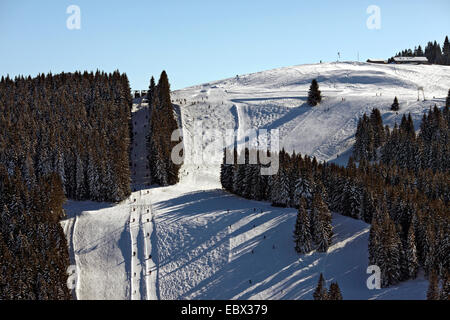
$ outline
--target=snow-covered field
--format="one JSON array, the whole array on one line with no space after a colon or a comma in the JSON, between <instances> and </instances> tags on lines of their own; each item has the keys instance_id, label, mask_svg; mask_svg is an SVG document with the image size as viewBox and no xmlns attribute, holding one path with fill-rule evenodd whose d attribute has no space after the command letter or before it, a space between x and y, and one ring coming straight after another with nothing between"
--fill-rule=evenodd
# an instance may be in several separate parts
<instances>
[{"instance_id":1,"label":"snow-covered field","mask_svg":"<svg viewBox=\"0 0 450 320\"><path fill-rule=\"evenodd\" d=\"M186 160L181 169L179 185L164 188L146 187L145 141L148 106L136 100L133 115L134 130L137 134L131 160L136 167L133 179L136 190L129 199L119 204L107 204L69 201L66 206L69 218L62 222L70 246L72 263L76 265L77 275L76 296L80 299L309 299L322 271L327 281L338 281L345 299L425 299L427 282L423 277L381 290L367 290L366 283L368 225L360 221L333 214L334 235L333 245L327 253L295 254L292 237L296 213L294 209L272 208L269 203L246 200L220 191L219 172L222 155L211 141L195 142L196 123L201 120L205 136L212 130L236 129L240 139L249 128L279 129L282 146L288 150L316 156L320 160L345 163L350 153L358 117L376 107L380 109L385 123L392 126L405 113L411 113L417 124L431 105L442 105L450 87L450 66L375 65L364 63L348 62L297 66L272 70L213 82L173 92L172 98L179 107L185 145ZM313 78L317 78L324 97L322 104L314 109L305 105L308 88ZM395 95L399 98L401 110L398 114L388 110ZM417 101L418 87L424 87L426 101Z\"/></svg>"}]
</instances>

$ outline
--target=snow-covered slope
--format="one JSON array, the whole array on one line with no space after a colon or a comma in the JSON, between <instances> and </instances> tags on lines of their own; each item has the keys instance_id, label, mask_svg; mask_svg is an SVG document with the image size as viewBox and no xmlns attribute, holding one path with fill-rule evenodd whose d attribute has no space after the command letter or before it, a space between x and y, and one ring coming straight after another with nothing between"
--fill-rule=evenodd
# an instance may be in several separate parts
<instances>
[{"instance_id":1,"label":"snow-covered slope","mask_svg":"<svg viewBox=\"0 0 450 320\"><path fill-rule=\"evenodd\" d=\"M246 200L220 191L219 174L222 152L209 138L199 142L196 126L201 119L203 127L200 135L206 136L213 130L236 129L241 139L249 128L280 129L281 145L287 149L315 156L319 159L345 163L351 148L358 118L375 107L380 109L385 123L392 125L409 111L417 122L431 105L442 104L450 86L450 67L436 66L378 65L351 62L297 66L272 70L209 83L173 92L173 99L179 107L183 132L186 158L180 173L181 182L176 186L146 189L145 140L148 106L137 100L133 110L137 145L133 146L133 186L137 188L129 199L117 205L70 201L66 206L69 216L63 223L77 272L76 296L82 299L310 299L321 271L328 281L338 281L345 299L424 299L427 285L423 277L381 290L368 290L366 286L367 249L369 225L334 213L333 218L334 235L333 245L327 253L296 254L293 248L292 233L296 213L294 209L273 208L267 203ZM307 91L312 78L317 78L324 97L322 104L314 109L305 105ZM388 110L395 95L399 98L401 109L398 115ZM417 101L417 87L423 87L427 101ZM144 212L136 216L131 209L136 206ZM151 208L147 221L145 205Z\"/></svg>"},{"instance_id":2,"label":"snow-covered slope","mask_svg":"<svg viewBox=\"0 0 450 320\"><path fill-rule=\"evenodd\" d=\"M187 191L187 186L181 184L174 187L162 188L152 190L154 197L161 199L154 204L157 213L156 226L159 266L159 286L161 299L311 299L321 271L328 281L338 281L345 299L424 299L426 295L427 283L423 278L386 289L378 290L368 290L366 284L367 276L366 271L368 258L367 247L370 226L361 221L333 214L334 235L333 244L327 253L312 252L306 255L297 255L293 249L292 233L297 210L276 208L267 203L242 199L216 189L208 190Z\"/></svg>"},{"instance_id":3,"label":"snow-covered slope","mask_svg":"<svg viewBox=\"0 0 450 320\"><path fill-rule=\"evenodd\" d=\"M369 114L373 107L380 109L385 123L391 126L400 121L403 114L411 113L415 122L419 123L423 113L435 104L442 105L450 87L450 67L430 65L385 65L351 62L343 62L296 66L276 69L213 82L180 90L174 92L173 99L184 102L181 106L185 116L184 125L189 131L193 122L202 120L204 128L239 128L241 135L248 128L279 129L282 147L289 151L294 151L313 156L325 161L334 160L337 156L345 154L354 142L353 138L358 120L365 112ZM319 107L311 108L306 105L307 94L311 82L314 78L318 80L324 99ZM400 100L400 112L396 113L389 110L395 96ZM420 101L417 101L419 87L423 88L426 100L420 91ZM221 161L221 155L213 160Z\"/></svg>"}]
</instances>

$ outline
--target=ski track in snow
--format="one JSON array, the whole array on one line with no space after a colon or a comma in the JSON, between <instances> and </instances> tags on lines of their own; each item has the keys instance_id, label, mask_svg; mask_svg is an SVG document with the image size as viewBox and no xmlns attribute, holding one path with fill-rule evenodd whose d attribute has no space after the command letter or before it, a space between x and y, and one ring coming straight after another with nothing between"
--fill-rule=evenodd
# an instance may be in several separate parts
<instances>
[{"instance_id":1,"label":"ski track in snow","mask_svg":"<svg viewBox=\"0 0 450 320\"><path fill-rule=\"evenodd\" d=\"M157 268L153 258L156 256L152 249L151 241L154 236L154 226L153 209L151 203L148 187L150 181L147 158L146 140L148 135L149 109L147 103L142 103L143 99L139 99L137 103L134 105L132 118L134 137L131 160L132 164L132 185L133 193L130 198L130 217L129 226L132 250L131 262L131 300L154 300L158 299L156 286Z\"/></svg>"},{"instance_id":2,"label":"ski track in snow","mask_svg":"<svg viewBox=\"0 0 450 320\"><path fill-rule=\"evenodd\" d=\"M142 190L137 193L137 196L130 205L130 232L132 256L131 281L131 300L157 300L157 294L156 281L157 273L157 268L153 258L154 254L151 243L154 230L153 212L151 203L146 203L145 195L149 195L148 190Z\"/></svg>"},{"instance_id":3,"label":"ski track in snow","mask_svg":"<svg viewBox=\"0 0 450 320\"><path fill-rule=\"evenodd\" d=\"M202 135L212 130L236 129L241 143L247 129L279 129L281 147L315 157L319 160L345 164L351 152L358 118L374 108L380 109L384 123L392 127L405 114L411 113L417 129L423 114L434 104L442 105L450 87L450 66L383 65L349 62L286 67L212 82L172 92L172 98L177 106L177 116L182 125L185 161L180 170L180 184L168 187L149 187L145 145L149 112L148 106L139 99L134 100L132 120L134 136L132 155L132 170L133 192L130 198L119 204L68 201L65 207L69 218L62 222L69 244L72 263L76 264L77 276L76 295L77 299L311 299L320 273L324 273L327 282L337 281L345 299L425 299L428 283L424 276L381 290L368 290L366 286L367 250L369 224L333 213L333 243L327 253L312 252L305 255L297 255L293 249L292 232L296 216L296 209L270 207L270 203L247 200L221 191L219 176L223 153L211 139L197 141L195 122L202 121ZM314 109L304 105L312 78L317 78L324 97L322 103ZM401 109L397 114L389 110L395 95L399 98ZM424 86L426 101L417 101L417 86Z\"/></svg>"}]
</instances>

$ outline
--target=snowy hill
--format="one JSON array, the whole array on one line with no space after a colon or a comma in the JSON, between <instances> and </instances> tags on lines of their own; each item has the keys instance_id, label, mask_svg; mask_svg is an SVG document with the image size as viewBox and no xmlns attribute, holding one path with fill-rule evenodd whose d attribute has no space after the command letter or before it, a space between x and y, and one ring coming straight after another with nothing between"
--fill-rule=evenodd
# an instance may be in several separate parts
<instances>
[{"instance_id":1,"label":"snowy hill","mask_svg":"<svg viewBox=\"0 0 450 320\"><path fill-rule=\"evenodd\" d=\"M191 131L191 125L193 121L203 120L205 128L239 128L241 133L250 128L279 129L282 146L287 150L315 156L320 160L329 161L346 152L352 145L358 119L366 112L370 113L373 107L381 110L384 123L393 126L395 122L399 123L403 114L411 113L416 123L420 122L423 113L434 104L442 105L450 87L450 66L406 65L385 65L351 62L343 63L327 63L289 67L245 75L179 90L174 92L173 99L186 99L188 105L182 104L185 117L183 123L187 131ZM313 78L318 80L324 99L319 107L311 108L305 105L309 87ZM395 96L400 100L400 112L397 114L389 110ZM424 89L426 102L420 92L420 101L417 101L419 86ZM340 161L346 163L346 158Z\"/></svg>"},{"instance_id":2,"label":"snowy hill","mask_svg":"<svg viewBox=\"0 0 450 320\"><path fill-rule=\"evenodd\" d=\"M138 144L133 151L134 172L133 177L137 191L126 201L117 205L70 201L66 206L69 218L62 222L69 242L72 262L77 268L76 297L81 299L310 299L321 271L328 281L338 281L345 299L425 299L427 282L423 277L381 290L368 290L366 286L367 249L369 225L334 213L333 218L334 235L333 244L327 253L313 252L307 255L295 254L292 238L296 210L271 207L269 203L246 200L220 191L219 172L222 154L209 139L197 144L194 139L196 122L202 121L203 131L237 129L239 138L250 128L280 129L281 144L288 150L316 156L320 160L345 163L350 153L358 117L376 107L380 109L385 123L392 125L410 111L417 124L429 107L435 104L442 105L450 86L450 66L380 65L349 62L297 66L277 69L213 82L173 92L172 98L179 107L185 145L186 159L180 173L181 181L177 186L145 189L145 149ZM136 99L133 116L138 141L144 141L147 129L145 113L148 106ZM305 105L308 88L313 77L317 79L324 96L323 103L314 109ZM395 95L399 98L401 111L397 114L389 110ZM417 101L417 87L423 87L427 101ZM203 162L198 160L203 151Z\"/></svg>"}]
</instances>

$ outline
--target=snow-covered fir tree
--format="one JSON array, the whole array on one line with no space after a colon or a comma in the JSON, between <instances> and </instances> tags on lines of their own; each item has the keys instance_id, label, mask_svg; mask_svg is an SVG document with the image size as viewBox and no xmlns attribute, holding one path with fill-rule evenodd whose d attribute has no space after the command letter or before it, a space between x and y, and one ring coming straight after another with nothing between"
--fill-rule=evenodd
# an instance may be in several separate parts
<instances>
[{"instance_id":1,"label":"snow-covered fir tree","mask_svg":"<svg viewBox=\"0 0 450 320\"><path fill-rule=\"evenodd\" d=\"M399 103L397 97L395 97L394 100L393 104L391 106L391 110L394 111L399 111L400 107L399 108Z\"/></svg>"},{"instance_id":2,"label":"snow-covered fir tree","mask_svg":"<svg viewBox=\"0 0 450 320\"><path fill-rule=\"evenodd\" d=\"M171 141L171 137L173 132L178 129L178 124L175 118L170 94L171 94L167 73L163 71L156 87L153 79L150 84L150 92L147 94L151 101L150 109L151 113L149 123L150 132L147 138L147 146L149 157L149 168L151 173L152 183L163 185L163 186L172 185L178 182L178 174L180 166L172 162L171 157L171 152L173 148L180 141Z\"/></svg>"},{"instance_id":3,"label":"snow-covered fir tree","mask_svg":"<svg viewBox=\"0 0 450 320\"><path fill-rule=\"evenodd\" d=\"M81 156L77 155L76 164L76 198L79 199L84 199L85 197L85 177L83 163Z\"/></svg>"},{"instance_id":4,"label":"snow-covered fir tree","mask_svg":"<svg viewBox=\"0 0 450 320\"><path fill-rule=\"evenodd\" d=\"M234 175L233 189L235 193L242 196L246 187L246 175L245 164L239 164L238 166L237 164L237 169L235 170Z\"/></svg>"},{"instance_id":5,"label":"snow-covered fir tree","mask_svg":"<svg viewBox=\"0 0 450 320\"><path fill-rule=\"evenodd\" d=\"M327 206L324 202L321 195L315 192L310 213L310 217L311 233L315 244L319 252L326 252L331 243L332 232L331 219L331 214Z\"/></svg>"},{"instance_id":6,"label":"snow-covered fir tree","mask_svg":"<svg viewBox=\"0 0 450 320\"><path fill-rule=\"evenodd\" d=\"M313 79L309 90L307 102L310 106L315 106L319 104L321 102L322 98L321 91L319 90L319 86L317 80L315 79Z\"/></svg>"},{"instance_id":7,"label":"snow-covered fir tree","mask_svg":"<svg viewBox=\"0 0 450 320\"><path fill-rule=\"evenodd\" d=\"M226 161L227 152L232 153L230 150L225 148L224 150L224 154L223 163L221 164L220 179L222 185L225 190L232 191L233 189L233 164L227 164Z\"/></svg>"},{"instance_id":8,"label":"snow-covered fir tree","mask_svg":"<svg viewBox=\"0 0 450 320\"><path fill-rule=\"evenodd\" d=\"M450 108L450 90L449 88L448 94L446 100L446 104L444 105L448 108Z\"/></svg>"},{"instance_id":9,"label":"snow-covered fir tree","mask_svg":"<svg viewBox=\"0 0 450 320\"><path fill-rule=\"evenodd\" d=\"M343 300L342 294L338 284L337 282L332 282L329 289L328 294L327 300Z\"/></svg>"},{"instance_id":10,"label":"snow-covered fir tree","mask_svg":"<svg viewBox=\"0 0 450 320\"><path fill-rule=\"evenodd\" d=\"M286 170L282 168L280 169L279 182L279 194L277 204L285 207L286 206L290 203L290 193L289 184L290 186L289 176L287 170Z\"/></svg>"},{"instance_id":11,"label":"snow-covered fir tree","mask_svg":"<svg viewBox=\"0 0 450 320\"><path fill-rule=\"evenodd\" d=\"M312 199L313 197L313 193L312 176L310 172L306 173L307 172L303 173L302 173L300 177L296 180L295 184L294 197L294 201L299 201L296 203L299 203L301 199L305 199L307 207L307 208L311 208Z\"/></svg>"},{"instance_id":12,"label":"snow-covered fir tree","mask_svg":"<svg viewBox=\"0 0 450 320\"><path fill-rule=\"evenodd\" d=\"M303 198L301 198L298 210L297 218L294 233L295 250L299 253L306 253L312 251L312 241L310 223L307 208L306 200Z\"/></svg>"},{"instance_id":13,"label":"snow-covered fir tree","mask_svg":"<svg viewBox=\"0 0 450 320\"><path fill-rule=\"evenodd\" d=\"M439 279L437 273L434 271L430 273L429 280L429 284L427 292L427 300L439 300L440 298Z\"/></svg>"},{"instance_id":14,"label":"snow-covered fir tree","mask_svg":"<svg viewBox=\"0 0 450 320\"><path fill-rule=\"evenodd\" d=\"M371 227L371 231L369 239L369 263L372 265L377 265L381 271L381 286L386 287L399 282L401 278L401 268L400 264L402 244L397 232L394 222L390 218L387 212L380 212L377 217L375 217Z\"/></svg>"},{"instance_id":15,"label":"snow-covered fir tree","mask_svg":"<svg viewBox=\"0 0 450 320\"><path fill-rule=\"evenodd\" d=\"M414 229L413 225L411 225L408 232L405 252L407 265L407 278L416 279L419 266L417 255Z\"/></svg>"},{"instance_id":16,"label":"snow-covered fir tree","mask_svg":"<svg viewBox=\"0 0 450 320\"><path fill-rule=\"evenodd\" d=\"M319 277L318 283L314 292L313 295L314 300L327 300L328 298L328 293L325 281L322 272Z\"/></svg>"}]
</instances>

